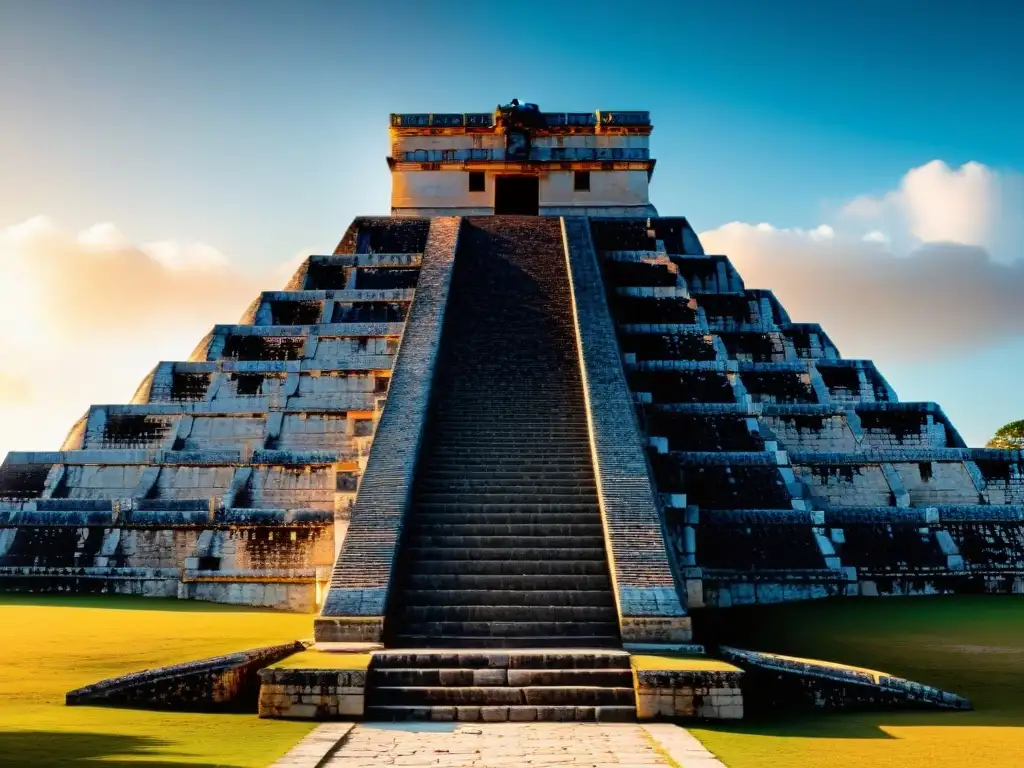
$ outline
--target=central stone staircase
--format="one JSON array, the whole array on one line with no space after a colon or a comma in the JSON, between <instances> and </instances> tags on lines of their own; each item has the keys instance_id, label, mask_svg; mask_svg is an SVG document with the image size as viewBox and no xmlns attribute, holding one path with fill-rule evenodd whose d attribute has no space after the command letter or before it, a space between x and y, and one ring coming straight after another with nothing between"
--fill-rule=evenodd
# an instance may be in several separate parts
<instances>
[{"instance_id":1,"label":"central stone staircase","mask_svg":"<svg viewBox=\"0 0 1024 768\"><path fill-rule=\"evenodd\" d=\"M633 716L633 691L627 656L592 652L556 653L538 649L621 649L592 461L560 219L533 217L482 217L463 220L429 413L427 440L418 463L413 506L406 525L397 581L388 614L388 647L421 649L414 653L377 655L370 679L367 716L450 718L459 705L490 719L585 719ZM432 649L474 649L474 653L428 652Z\"/></svg>"}]
</instances>

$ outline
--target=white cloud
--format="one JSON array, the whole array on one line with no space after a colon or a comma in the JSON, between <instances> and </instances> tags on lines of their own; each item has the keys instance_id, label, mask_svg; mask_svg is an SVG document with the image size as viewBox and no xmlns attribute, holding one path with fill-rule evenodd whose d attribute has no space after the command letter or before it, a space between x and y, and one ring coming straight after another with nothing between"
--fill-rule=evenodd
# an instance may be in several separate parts
<instances>
[{"instance_id":1,"label":"white cloud","mask_svg":"<svg viewBox=\"0 0 1024 768\"><path fill-rule=\"evenodd\" d=\"M161 359L185 359L213 323L235 323L260 290L282 287L286 278L277 268L260 272L236 266L209 244L166 241L134 245L113 223L99 223L77 234L67 233L46 217L36 217L0 231L0 284L5 287L4 301L0 303L0 444L0 458L9 450L48 450L57 448L71 425L91 403L127 402L145 373Z\"/></svg>"},{"instance_id":2,"label":"white cloud","mask_svg":"<svg viewBox=\"0 0 1024 768\"><path fill-rule=\"evenodd\" d=\"M1014 173L1000 173L978 162L968 162L955 169L938 159L906 172L896 188L880 195L856 197L841 209L846 219L875 225L873 231L880 231L879 224L893 231L905 231L907 237L898 239L910 250L917 245L931 243L949 243L986 248L997 261L1009 262L1021 257L1024 229L1021 204L1024 200L1024 176Z\"/></svg>"},{"instance_id":3,"label":"white cloud","mask_svg":"<svg viewBox=\"0 0 1024 768\"><path fill-rule=\"evenodd\" d=\"M781 229L764 222L754 225L734 222L700 235L707 252L728 254L749 286L774 289L794 320L821 323L846 356L899 360L933 360L968 349L980 349L1024 333L1024 175L997 172L975 162L953 169L937 160L906 172L896 188L880 195L856 197L843 208L834 228L827 223L813 229Z\"/></svg>"},{"instance_id":4,"label":"white cloud","mask_svg":"<svg viewBox=\"0 0 1024 768\"><path fill-rule=\"evenodd\" d=\"M707 253L727 253L749 288L772 288L795 321L820 323L847 357L905 359L935 359L968 347L980 348L1024 331L1024 260L1009 264L996 262L987 251L976 246L937 243L921 245L907 256L897 256L880 241L848 237L821 238L815 230L778 229L735 222L699 235Z\"/></svg>"}]
</instances>

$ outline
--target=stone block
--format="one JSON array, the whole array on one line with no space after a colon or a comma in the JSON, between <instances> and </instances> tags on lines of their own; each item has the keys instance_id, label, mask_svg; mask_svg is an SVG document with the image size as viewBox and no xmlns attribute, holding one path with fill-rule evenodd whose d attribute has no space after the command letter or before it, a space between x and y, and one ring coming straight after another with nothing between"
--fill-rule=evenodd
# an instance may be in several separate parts
<instances>
[{"instance_id":1,"label":"stone block","mask_svg":"<svg viewBox=\"0 0 1024 768\"><path fill-rule=\"evenodd\" d=\"M534 721L538 719L538 709L535 707L517 707L509 709L509 721L523 722Z\"/></svg>"},{"instance_id":2,"label":"stone block","mask_svg":"<svg viewBox=\"0 0 1024 768\"><path fill-rule=\"evenodd\" d=\"M642 691L637 693L636 700L637 716L639 720L652 719L661 714L660 707L660 697L656 694L649 693L645 691Z\"/></svg>"},{"instance_id":3,"label":"stone block","mask_svg":"<svg viewBox=\"0 0 1024 768\"><path fill-rule=\"evenodd\" d=\"M743 706L741 702L737 704L728 704L719 708L719 717L722 719L743 719Z\"/></svg>"},{"instance_id":4,"label":"stone block","mask_svg":"<svg viewBox=\"0 0 1024 768\"><path fill-rule=\"evenodd\" d=\"M693 717L696 712L695 697L691 694L678 693L673 697L671 714L676 717Z\"/></svg>"},{"instance_id":5,"label":"stone block","mask_svg":"<svg viewBox=\"0 0 1024 768\"><path fill-rule=\"evenodd\" d=\"M509 711L508 707L485 706L480 708L481 719L485 722L503 722L509 720Z\"/></svg>"},{"instance_id":6,"label":"stone block","mask_svg":"<svg viewBox=\"0 0 1024 768\"><path fill-rule=\"evenodd\" d=\"M442 686L472 686L481 684L475 682L476 673L484 670L452 669L441 669L438 671L439 677L439 681Z\"/></svg>"},{"instance_id":7,"label":"stone block","mask_svg":"<svg viewBox=\"0 0 1024 768\"><path fill-rule=\"evenodd\" d=\"M287 717L303 719L315 719L318 713L317 706L310 704L292 704L288 709L286 713Z\"/></svg>"},{"instance_id":8,"label":"stone block","mask_svg":"<svg viewBox=\"0 0 1024 768\"><path fill-rule=\"evenodd\" d=\"M361 694L343 694L336 697L337 714L341 716L352 717L362 717L365 711L365 697Z\"/></svg>"},{"instance_id":9,"label":"stone block","mask_svg":"<svg viewBox=\"0 0 1024 768\"><path fill-rule=\"evenodd\" d=\"M471 722L475 722L481 719L481 714L480 707L462 706L456 707L456 717L458 721Z\"/></svg>"}]
</instances>

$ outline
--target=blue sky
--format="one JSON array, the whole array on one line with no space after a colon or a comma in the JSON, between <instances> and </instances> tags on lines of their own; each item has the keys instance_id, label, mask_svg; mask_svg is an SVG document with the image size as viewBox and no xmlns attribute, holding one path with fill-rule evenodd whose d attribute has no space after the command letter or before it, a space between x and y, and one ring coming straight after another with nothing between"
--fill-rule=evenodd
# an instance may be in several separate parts
<instances>
[{"instance_id":1,"label":"blue sky","mask_svg":"<svg viewBox=\"0 0 1024 768\"><path fill-rule=\"evenodd\" d=\"M885 196L913 169L939 159L954 170L969 160L1014 183L1024 167L1024 61L1018 32L1024 28L1024 4L1009 2L919 2L915 0L828 2L552 2L193 2L7 0L0 7L0 230L43 215L69 233L110 221L128 243L167 241L206 244L242 268L266 269L303 251L328 251L355 214L386 212L389 189L386 120L390 111L486 111L516 95L549 110L649 109L655 124L653 200L663 215L686 215L700 232L736 221L807 230L839 221L841 208L859 196ZM993 359L1003 360L1001 376L1020 374L1024 332L1019 326L990 347L981 342L904 363L890 348L879 361L902 397L940 399L975 442L1007 419L1024 417L1024 406L1006 383L1001 396L975 409L967 396ZM965 377L955 360L973 354L980 368ZM1000 216L1024 215L1004 203ZM124 399L120 388L105 399Z\"/></svg>"}]
</instances>

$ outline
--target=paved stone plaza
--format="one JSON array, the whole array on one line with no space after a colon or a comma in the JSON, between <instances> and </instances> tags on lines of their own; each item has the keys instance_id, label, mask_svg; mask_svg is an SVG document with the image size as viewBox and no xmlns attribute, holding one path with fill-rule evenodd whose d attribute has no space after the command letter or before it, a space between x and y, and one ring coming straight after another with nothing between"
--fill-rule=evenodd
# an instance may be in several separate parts
<instances>
[{"instance_id":1,"label":"paved stone plaza","mask_svg":"<svg viewBox=\"0 0 1024 768\"><path fill-rule=\"evenodd\" d=\"M444 766L450 768L511 768L517 766L571 766L582 768L645 766L677 766L681 768L723 768L723 764L706 751L685 729L670 724L516 723L472 724L445 723L359 724L331 724L322 726L278 763L274 768L311 768L318 766L365 768L380 766Z\"/></svg>"}]
</instances>

